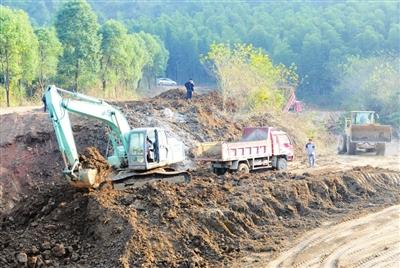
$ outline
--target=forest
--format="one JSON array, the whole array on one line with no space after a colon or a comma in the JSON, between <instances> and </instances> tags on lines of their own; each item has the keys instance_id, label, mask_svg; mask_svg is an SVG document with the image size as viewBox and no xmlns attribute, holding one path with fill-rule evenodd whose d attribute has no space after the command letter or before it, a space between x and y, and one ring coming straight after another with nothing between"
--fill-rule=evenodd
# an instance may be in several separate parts
<instances>
[{"instance_id":1,"label":"forest","mask_svg":"<svg viewBox=\"0 0 400 268\"><path fill-rule=\"evenodd\" d=\"M51 81L71 89L89 88L110 96L121 95L118 90L126 92L150 89L155 77L164 75L182 83L190 77L198 84L215 84L218 80L202 59L210 52L210 48L216 44L234 45L247 44L261 49L275 65L294 66L298 77L297 94L300 99L321 106L361 109L383 109L388 117L398 112L399 84L400 23L399 19L400 3L396 1L367 2L361 1L266 1L86 1L25 0L21 1L4 1L1 10L1 40L2 86L16 96L23 94L30 96L45 83ZM5 66L7 50L19 37L23 42L16 41L18 46L10 62L15 70L7 74ZM20 37L15 34L15 29L21 29ZM12 38L5 35L8 31L12 32Z\"/></svg>"}]
</instances>

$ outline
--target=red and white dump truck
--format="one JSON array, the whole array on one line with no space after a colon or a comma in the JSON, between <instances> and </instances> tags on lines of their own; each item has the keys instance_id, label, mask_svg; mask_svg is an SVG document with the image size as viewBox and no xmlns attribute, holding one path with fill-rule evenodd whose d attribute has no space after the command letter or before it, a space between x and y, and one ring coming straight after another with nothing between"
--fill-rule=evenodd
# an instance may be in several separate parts
<instances>
[{"instance_id":1,"label":"red and white dump truck","mask_svg":"<svg viewBox=\"0 0 400 268\"><path fill-rule=\"evenodd\" d=\"M244 129L240 141L234 142L214 142L200 143L195 150L196 159L199 161L211 162L214 173L221 175L228 171L237 171L247 173L253 170L271 167L275 169L282 170L287 169L287 162L293 160L294 154L293 144L288 136L285 132L272 127L250 127Z\"/></svg>"}]
</instances>

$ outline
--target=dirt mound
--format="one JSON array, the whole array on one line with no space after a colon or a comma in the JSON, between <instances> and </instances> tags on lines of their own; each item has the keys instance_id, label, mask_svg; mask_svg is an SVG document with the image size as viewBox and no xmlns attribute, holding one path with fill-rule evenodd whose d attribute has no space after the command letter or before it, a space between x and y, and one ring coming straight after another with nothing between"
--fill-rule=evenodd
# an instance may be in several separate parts
<instances>
[{"instance_id":1,"label":"dirt mound","mask_svg":"<svg viewBox=\"0 0 400 268\"><path fill-rule=\"evenodd\" d=\"M161 93L155 97L156 99L159 98L173 100L184 99L186 96L186 90L177 88L175 89L171 89L167 91L165 91Z\"/></svg>"},{"instance_id":2,"label":"dirt mound","mask_svg":"<svg viewBox=\"0 0 400 268\"><path fill-rule=\"evenodd\" d=\"M85 192L79 192L65 184L57 184L52 186L44 185L36 188L16 207L14 211L2 219L0 235L1 240L0 246L1 250L0 267L59 267L76 267L80 265L102 267L113 267L118 266L119 262L117 258L108 258L108 256L116 256L123 251L124 243L124 237L129 237L129 228L124 228L127 224L125 220L111 211L101 206ZM110 239L116 231L124 234L118 240ZM107 240L102 239L106 233ZM102 260L97 258L102 255Z\"/></svg>"},{"instance_id":3,"label":"dirt mound","mask_svg":"<svg viewBox=\"0 0 400 268\"><path fill-rule=\"evenodd\" d=\"M104 157L98 150L96 147L88 147L86 148L85 148L83 153L79 156L79 160L82 165L83 169L93 169L97 170L96 181L98 183L102 182L112 171L112 168Z\"/></svg>"},{"instance_id":4,"label":"dirt mound","mask_svg":"<svg viewBox=\"0 0 400 268\"><path fill-rule=\"evenodd\" d=\"M0 266L13 267L24 261L74 267L81 265L101 267L155 267L200 267L228 265L233 261L249 252L266 252L271 254L285 246L289 239L305 230L318 226L322 220L333 218L355 209L399 202L400 173L367 167L356 169L346 173L323 173L313 176L309 174L295 175L289 173L269 172L246 175L229 174L222 176L210 175L207 170L198 170L192 174L193 178L191 183L184 185L155 182L139 188L122 191L79 192L64 185L59 185L35 190L9 214L3 218L0 235Z\"/></svg>"},{"instance_id":5,"label":"dirt mound","mask_svg":"<svg viewBox=\"0 0 400 268\"><path fill-rule=\"evenodd\" d=\"M40 113L26 115L3 114L0 122L16 124L13 129L1 130L1 155L0 208L3 212L0 233L0 267L16 267L20 266L37 267L41 265L71 267L83 266L90 267L155 267L200 267L229 265L233 260L249 252L268 252L272 254L284 246L289 239L305 230L319 225L322 220L331 219L355 209L394 203L399 201L399 173L381 169L363 168L344 173L318 173L297 175L289 173L267 172L244 175L228 174L218 177L200 164L192 175L193 181L186 185L173 185L161 182L155 182L136 189L121 191L82 192L72 189L60 175L63 165L51 124L46 114ZM277 126L287 131L293 137L298 153L302 151L303 143L310 134L317 136L317 143L325 144L324 135L318 136L317 132L307 133L308 128L314 131L305 115L292 115L278 116L268 112L247 117L223 111L221 97L215 92L195 96L191 103L186 101L182 90L174 89L148 100L114 103L123 111L132 127L157 126L163 128L185 143L188 155L197 142L212 141L230 141L239 139L243 126ZM101 172L110 169L100 152L106 151L107 129L97 121L72 117L75 139L79 152L83 152L81 160L86 167L96 168ZM189 159L187 167L195 164ZM87 146L93 147L84 151Z\"/></svg>"}]
</instances>

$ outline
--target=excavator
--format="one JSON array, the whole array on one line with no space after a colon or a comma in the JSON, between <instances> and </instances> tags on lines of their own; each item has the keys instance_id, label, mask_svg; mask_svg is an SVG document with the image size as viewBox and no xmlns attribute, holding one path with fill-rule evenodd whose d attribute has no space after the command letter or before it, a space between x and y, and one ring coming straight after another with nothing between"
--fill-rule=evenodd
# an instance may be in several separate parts
<instances>
[{"instance_id":1,"label":"excavator","mask_svg":"<svg viewBox=\"0 0 400 268\"><path fill-rule=\"evenodd\" d=\"M54 128L59 147L65 166L63 173L67 179L73 186L81 188L99 188L106 184L115 189L121 189L139 186L154 180L165 180L170 182L179 183L190 181L190 174L185 171L175 170L172 166L180 163L185 160L185 155L183 143L170 135L164 129L155 127L131 128L126 118L121 111L104 101L79 93L69 91L50 85L45 92L43 100ZM108 136L111 149L106 151L112 153L106 156L108 165L112 167L112 172L105 178L100 178L97 168L85 168L80 161L73 134L69 113L96 119L104 123L110 130Z\"/></svg>"}]
</instances>

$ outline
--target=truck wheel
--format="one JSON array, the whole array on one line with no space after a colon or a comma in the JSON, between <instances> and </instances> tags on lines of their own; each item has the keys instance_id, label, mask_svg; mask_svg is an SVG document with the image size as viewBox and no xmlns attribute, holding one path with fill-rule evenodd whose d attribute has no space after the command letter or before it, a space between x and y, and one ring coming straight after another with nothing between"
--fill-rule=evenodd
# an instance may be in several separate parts
<instances>
[{"instance_id":1,"label":"truck wheel","mask_svg":"<svg viewBox=\"0 0 400 268\"><path fill-rule=\"evenodd\" d=\"M347 146L346 144L347 150L347 154L350 155L355 155L356 151L356 147L357 143L353 142L350 141L350 137L347 137Z\"/></svg>"},{"instance_id":2,"label":"truck wheel","mask_svg":"<svg viewBox=\"0 0 400 268\"><path fill-rule=\"evenodd\" d=\"M238 170L236 170L240 173L249 173L250 171L249 166L245 163L240 163L238 167Z\"/></svg>"},{"instance_id":3,"label":"truck wheel","mask_svg":"<svg viewBox=\"0 0 400 268\"><path fill-rule=\"evenodd\" d=\"M286 170L287 168L287 162L285 158L279 158L277 162L277 170Z\"/></svg>"},{"instance_id":4,"label":"truck wheel","mask_svg":"<svg viewBox=\"0 0 400 268\"><path fill-rule=\"evenodd\" d=\"M338 150L338 154L343 154L347 152L347 136L345 135L341 135L339 139Z\"/></svg>"},{"instance_id":5,"label":"truck wheel","mask_svg":"<svg viewBox=\"0 0 400 268\"><path fill-rule=\"evenodd\" d=\"M376 146L376 155L384 156L385 154L386 144L384 143L377 143Z\"/></svg>"}]
</instances>

